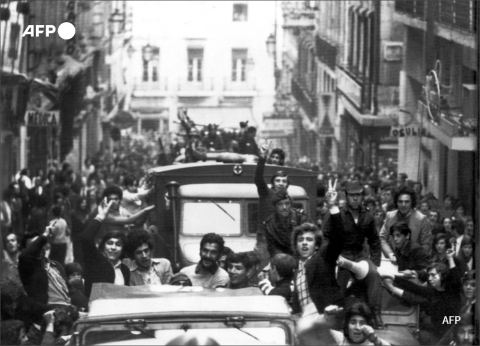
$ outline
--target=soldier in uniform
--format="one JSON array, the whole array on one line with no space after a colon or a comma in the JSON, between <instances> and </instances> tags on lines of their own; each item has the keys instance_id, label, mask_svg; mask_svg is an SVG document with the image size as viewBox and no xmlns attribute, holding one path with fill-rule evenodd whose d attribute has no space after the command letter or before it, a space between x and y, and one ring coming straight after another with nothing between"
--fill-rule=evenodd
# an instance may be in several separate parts
<instances>
[{"instance_id":1,"label":"soldier in uniform","mask_svg":"<svg viewBox=\"0 0 480 346\"><path fill-rule=\"evenodd\" d=\"M296 209L292 207L293 201L284 189L275 192L270 202L275 206L275 212L264 221L264 227L267 247L270 257L272 257L279 253L285 253L293 256L293 250L291 244L292 233L294 228L308 221L308 217L303 209Z\"/></svg>"}]
</instances>

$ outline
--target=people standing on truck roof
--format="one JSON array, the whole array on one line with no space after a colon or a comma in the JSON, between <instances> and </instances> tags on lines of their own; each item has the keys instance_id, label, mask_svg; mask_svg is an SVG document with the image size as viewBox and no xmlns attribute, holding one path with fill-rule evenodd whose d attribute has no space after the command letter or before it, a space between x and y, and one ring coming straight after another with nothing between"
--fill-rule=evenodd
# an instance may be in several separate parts
<instances>
[{"instance_id":1,"label":"people standing on truck roof","mask_svg":"<svg viewBox=\"0 0 480 346\"><path fill-rule=\"evenodd\" d=\"M336 279L336 261L342 249L343 225L339 210L336 205L337 193L335 189L336 183L332 186L331 182L329 182L330 187L326 195L325 200L329 208L331 216L331 236L327 243L324 241L322 232L314 225L309 223L305 223L295 228L292 235L291 245L294 250L294 257L299 261L295 275L295 289L293 303L292 305L294 313L302 312L306 314L310 311L322 311L329 305L333 305L344 306L344 298Z\"/></svg>"},{"instance_id":2,"label":"people standing on truck roof","mask_svg":"<svg viewBox=\"0 0 480 346\"><path fill-rule=\"evenodd\" d=\"M135 176L130 174L124 178L124 186L122 199L120 205L122 207L126 210L128 214L132 215L140 211L141 211L142 207L146 206L146 197L154 192L154 188L151 186L143 186L139 188L139 180Z\"/></svg>"},{"instance_id":3,"label":"people standing on truck roof","mask_svg":"<svg viewBox=\"0 0 480 346\"><path fill-rule=\"evenodd\" d=\"M118 202L112 198L108 203L106 197L99 206L97 215L88 225L81 237L81 243L85 258L85 294L89 297L91 292L93 283L108 283L130 286L130 271L128 267L121 262L121 258L125 243L125 235L120 231L109 231L102 239L97 250L94 239L96 234L100 229L110 211L111 207Z\"/></svg>"},{"instance_id":4,"label":"people standing on truck roof","mask_svg":"<svg viewBox=\"0 0 480 346\"><path fill-rule=\"evenodd\" d=\"M264 178L264 171L267 158L269 145L266 144L261 147L261 153L256 167L254 180L259 197L258 208L257 242L255 246L255 251L263 261L270 257L267 248L264 228L263 223L269 216L275 213L275 207L272 203L272 198L276 191L287 190L289 183L288 175L285 172L281 171L276 172L271 178L271 188L269 188Z\"/></svg>"},{"instance_id":5,"label":"people standing on truck roof","mask_svg":"<svg viewBox=\"0 0 480 346\"><path fill-rule=\"evenodd\" d=\"M274 295L283 296L289 304L292 304L294 287L293 283L296 266L296 262L293 256L284 253L273 256L268 266L259 273L259 287L265 295Z\"/></svg>"},{"instance_id":6,"label":"people standing on truck roof","mask_svg":"<svg viewBox=\"0 0 480 346\"><path fill-rule=\"evenodd\" d=\"M275 213L269 216L264 222L265 239L266 239L267 248L270 258L279 253L284 253L293 255L293 250L291 244L291 239L293 230L295 227L307 222L308 218L303 209L297 209L293 208L293 200L283 189L276 192L272 197L271 202L275 208Z\"/></svg>"},{"instance_id":7,"label":"people standing on truck roof","mask_svg":"<svg viewBox=\"0 0 480 346\"><path fill-rule=\"evenodd\" d=\"M250 281L255 270L253 257L246 252L240 252L236 253L232 252L227 257L226 262L227 272L229 276L230 281L227 288L234 289L238 289L242 288L253 287Z\"/></svg>"},{"instance_id":8,"label":"people standing on truck roof","mask_svg":"<svg viewBox=\"0 0 480 346\"><path fill-rule=\"evenodd\" d=\"M394 248L393 239L390 235L389 231L391 226L398 221L403 221L408 223L409 227L412 232L411 236L411 240L420 244L429 255L431 254L432 243L433 239L431 230L431 226L426 216L415 209L416 203L416 196L413 190L408 187L403 187L395 191L394 198L394 203L398 210L388 212L383 226L379 235L382 251L385 257L389 258L392 263L396 264L395 252L391 249Z\"/></svg>"},{"instance_id":9,"label":"people standing on truck roof","mask_svg":"<svg viewBox=\"0 0 480 346\"><path fill-rule=\"evenodd\" d=\"M381 256L380 241L376 231L374 219L371 213L363 206L364 194L364 187L359 181L352 181L345 186L346 205L340 208L340 213L344 228L342 240L343 245L341 255L344 259L354 262L366 261L369 269L365 276L358 278L347 268L339 266L337 280L344 296L348 296L348 293L355 292L355 295L366 295L373 314L373 321L375 329L383 329L383 323L380 312L381 302L381 280L376 268L380 266ZM324 235L328 239L331 233L330 224L330 216L328 212L324 219L323 228ZM367 239L369 250L369 255L364 248L364 244ZM347 293L347 286L350 281L354 283Z\"/></svg>"},{"instance_id":10,"label":"people standing on truck roof","mask_svg":"<svg viewBox=\"0 0 480 346\"><path fill-rule=\"evenodd\" d=\"M219 151L224 150L224 143L220 135L217 133L218 125L214 124L209 124L207 127L207 131L208 131L207 135L203 138L202 142L204 147L209 151Z\"/></svg>"},{"instance_id":11,"label":"people standing on truck roof","mask_svg":"<svg viewBox=\"0 0 480 346\"><path fill-rule=\"evenodd\" d=\"M344 309L335 305L330 305L323 310L323 314L316 318L304 317L297 322L297 331L300 345L317 345L321 344L350 346L351 345L364 345L385 346L390 344L377 336L373 327L373 320L371 311L367 305L363 302L356 302L344 311ZM344 325L339 328L339 324Z\"/></svg>"},{"instance_id":12,"label":"people standing on truck roof","mask_svg":"<svg viewBox=\"0 0 480 346\"><path fill-rule=\"evenodd\" d=\"M169 260L164 258L153 259L152 257L154 245L154 237L145 230L134 230L127 235L124 251L130 260L128 264L130 271L130 286L151 285L164 285L169 284L173 274L171 264Z\"/></svg>"},{"instance_id":13,"label":"people standing on truck roof","mask_svg":"<svg viewBox=\"0 0 480 346\"><path fill-rule=\"evenodd\" d=\"M256 127L252 126L249 126L246 130L242 138L240 138L238 145L238 153L243 154L253 155L257 156L261 156L261 153L257 144L255 140L256 133L257 131Z\"/></svg>"},{"instance_id":14,"label":"people standing on truck roof","mask_svg":"<svg viewBox=\"0 0 480 346\"><path fill-rule=\"evenodd\" d=\"M201 161L206 161L206 153L207 151L202 142L199 131L194 127L192 127L188 136L188 141L185 148L185 163L189 163Z\"/></svg>"},{"instance_id":15,"label":"people standing on truck roof","mask_svg":"<svg viewBox=\"0 0 480 346\"><path fill-rule=\"evenodd\" d=\"M227 272L219 266L217 262L222 252L225 243L223 237L214 233L207 233L202 238L200 245L200 260L197 264L181 269L180 273L186 274L189 278L193 286L201 286L205 288L209 288L226 287L229 282L229 276Z\"/></svg>"}]
</instances>

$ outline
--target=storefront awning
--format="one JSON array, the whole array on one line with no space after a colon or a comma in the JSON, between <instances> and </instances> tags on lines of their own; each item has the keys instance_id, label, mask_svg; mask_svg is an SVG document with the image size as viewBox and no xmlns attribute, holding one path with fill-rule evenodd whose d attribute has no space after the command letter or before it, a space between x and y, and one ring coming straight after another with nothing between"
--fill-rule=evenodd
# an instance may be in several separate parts
<instances>
[{"instance_id":1,"label":"storefront awning","mask_svg":"<svg viewBox=\"0 0 480 346\"><path fill-rule=\"evenodd\" d=\"M239 128L239 123L248 121L248 126L257 126L253 117L251 108L215 108L188 108L187 114L190 119L199 125L217 124L221 128Z\"/></svg>"}]
</instances>

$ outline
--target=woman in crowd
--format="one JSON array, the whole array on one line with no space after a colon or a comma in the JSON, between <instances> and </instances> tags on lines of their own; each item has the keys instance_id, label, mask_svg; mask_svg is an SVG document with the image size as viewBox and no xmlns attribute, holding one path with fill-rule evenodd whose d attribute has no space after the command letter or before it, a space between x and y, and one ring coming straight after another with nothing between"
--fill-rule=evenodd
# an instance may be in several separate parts
<instances>
[{"instance_id":1,"label":"woman in crowd","mask_svg":"<svg viewBox=\"0 0 480 346\"><path fill-rule=\"evenodd\" d=\"M462 274L470 270L475 269L475 257L474 259L475 244L473 240L470 236L464 235L460 245L460 249L457 258L459 262L459 269Z\"/></svg>"},{"instance_id":2,"label":"woman in crowd","mask_svg":"<svg viewBox=\"0 0 480 346\"><path fill-rule=\"evenodd\" d=\"M343 313L343 308L333 305L326 307L323 315L321 315L315 320L304 318L300 319L297 324L297 331L300 345L341 345L345 346L352 345L373 345L378 346L390 344L383 340L376 335L372 323L372 314L370 309L366 303L362 302L357 302L347 308L343 322L343 327L342 331L334 329L338 322L338 316Z\"/></svg>"},{"instance_id":3,"label":"woman in crowd","mask_svg":"<svg viewBox=\"0 0 480 346\"><path fill-rule=\"evenodd\" d=\"M424 345L432 345L439 341L446 331L443 322L445 316L457 316L461 307L461 287L460 272L454 261L454 251L451 249L447 251L448 266L442 263L434 263L427 269L428 277L428 286L423 286L412 282L405 278L398 276L392 281L392 278L384 279L385 286L393 295L401 298L412 305L419 304L430 318L430 321L421 321L420 326L419 341Z\"/></svg>"},{"instance_id":4,"label":"woman in crowd","mask_svg":"<svg viewBox=\"0 0 480 346\"><path fill-rule=\"evenodd\" d=\"M99 206L97 216L90 222L80 238L85 260L85 292L86 296L90 296L93 283L109 283L129 286L130 280L130 273L128 267L121 262L121 258L123 254L123 250L125 243L125 235L120 231L109 231L101 240L98 250L95 244L95 235L101 227L103 221L107 215L112 204L112 200L107 204L106 197Z\"/></svg>"},{"instance_id":5,"label":"woman in crowd","mask_svg":"<svg viewBox=\"0 0 480 346\"><path fill-rule=\"evenodd\" d=\"M442 217L441 223L443 226L447 234L451 234L452 232L451 226L452 220L452 218L450 217L444 217L443 219Z\"/></svg>"}]
</instances>

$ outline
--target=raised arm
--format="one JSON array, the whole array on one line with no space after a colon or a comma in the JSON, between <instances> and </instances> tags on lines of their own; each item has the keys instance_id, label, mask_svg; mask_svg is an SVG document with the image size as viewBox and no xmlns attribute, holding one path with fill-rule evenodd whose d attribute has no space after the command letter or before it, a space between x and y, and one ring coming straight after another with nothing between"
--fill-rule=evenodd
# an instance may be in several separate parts
<instances>
[{"instance_id":1,"label":"raised arm","mask_svg":"<svg viewBox=\"0 0 480 346\"><path fill-rule=\"evenodd\" d=\"M154 209L154 205L151 205L134 214L130 216L122 216L106 215L104 221L106 224L119 225L125 225L134 223L140 219L148 214L148 212Z\"/></svg>"},{"instance_id":2,"label":"raised arm","mask_svg":"<svg viewBox=\"0 0 480 346\"><path fill-rule=\"evenodd\" d=\"M266 157L268 152L268 148L265 144L261 149L262 153L259 157L255 171L255 174L254 181L257 188L258 193L260 197L267 197L268 195L268 191L269 189L267 184L264 179L264 172L266 161Z\"/></svg>"},{"instance_id":3,"label":"raised arm","mask_svg":"<svg viewBox=\"0 0 480 346\"><path fill-rule=\"evenodd\" d=\"M329 181L329 188L325 196L325 200L329 209L329 227L328 240L327 244L322 253L324 260L334 265L335 265L336 261L342 250L343 245L342 240L344 232L344 226L342 218L338 206L336 206L337 197L336 186L337 180L334 181L336 182L332 185L331 181Z\"/></svg>"}]
</instances>

